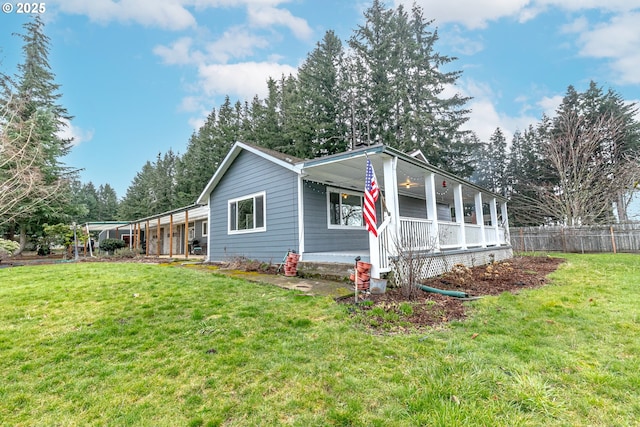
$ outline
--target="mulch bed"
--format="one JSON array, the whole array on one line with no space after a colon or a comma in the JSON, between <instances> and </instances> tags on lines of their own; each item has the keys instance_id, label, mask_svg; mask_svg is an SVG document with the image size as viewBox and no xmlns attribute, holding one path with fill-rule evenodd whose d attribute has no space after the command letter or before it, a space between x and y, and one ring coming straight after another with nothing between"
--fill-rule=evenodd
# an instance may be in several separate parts
<instances>
[{"instance_id":1,"label":"mulch bed","mask_svg":"<svg viewBox=\"0 0 640 427\"><path fill-rule=\"evenodd\" d=\"M439 289L465 292L470 297L479 297L487 295L495 295L505 292L511 292L515 293L524 288L534 288L539 287L547 283L547 275L557 269L564 259L544 256L523 256L500 262L495 262L487 266L468 268L461 265L455 265L452 271L441 276L425 280L422 284ZM422 291L416 292L414 298L410 299L405 296L400 288L388 288L383 295L367 295L366 299L371 303L358 304L358 308L362 310L371 310L375 307L381 307L386 311L392 310L401 313L400 307L402 303L410 302L412 306L412 315L403 316L402 320L418 328L437 325L441 323L464 318L466 310L463 299ZM338 299L338 303L349 304L354 304L354 296Z\"/></svg>"}]
</instances>

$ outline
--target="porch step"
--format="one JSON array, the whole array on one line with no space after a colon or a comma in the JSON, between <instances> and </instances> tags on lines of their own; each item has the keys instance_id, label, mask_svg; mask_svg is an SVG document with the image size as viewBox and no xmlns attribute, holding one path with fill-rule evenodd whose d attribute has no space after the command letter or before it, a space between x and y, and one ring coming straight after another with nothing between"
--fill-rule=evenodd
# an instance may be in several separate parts
<instances>
[{"instance_id":1,"label":"porch step","mask_svg":"<svg viewBox=\"0 0 640 427\"><path fill-rule=\"evenodd\" d=\"M350 274L354 272L354 264L338 263L303 262L298 263L298 275L304 277L339 281L348 283Z\"/></svg>"}]
</instances>

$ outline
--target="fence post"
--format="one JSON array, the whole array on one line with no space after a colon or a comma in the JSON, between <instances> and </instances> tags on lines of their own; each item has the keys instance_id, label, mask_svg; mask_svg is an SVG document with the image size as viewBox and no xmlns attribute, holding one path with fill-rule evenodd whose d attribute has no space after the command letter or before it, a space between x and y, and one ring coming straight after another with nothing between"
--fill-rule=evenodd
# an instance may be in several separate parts
<instances>
[{"instance_id":1,"label":"fence post","mask_svg":"<svg viewBox=\"0 0 640 427\"><path fill-rule=\"evenodd\" d=\"M616 254L617 252L616 244L615 239L614 233L613 226L610 226L611 241L612 243L613 253Z\"/></svg>"},{"instance_id":2,"label":"fence post","mask_svg":"<svg viewBox=\"0 0 640 427\"><path fill-rule=\"evenodd\" d=\"M565 230L563 226L561 229L562 251L566 253L567 252L566 245L566 243Z\"/></svg>"}]
</instances>

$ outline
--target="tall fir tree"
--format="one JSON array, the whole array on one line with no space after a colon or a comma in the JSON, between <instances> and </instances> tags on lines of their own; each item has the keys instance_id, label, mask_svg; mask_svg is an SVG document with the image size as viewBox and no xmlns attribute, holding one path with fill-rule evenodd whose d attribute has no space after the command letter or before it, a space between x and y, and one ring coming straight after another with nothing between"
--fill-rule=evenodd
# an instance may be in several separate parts
<instances>
[{"instance_id":1,"label":"tall fir tree","mask_svg":"<svg viewBox=\"0 0 640 427\"><path fill-rule=\"evenodd\" d=\"M107 183L99 186L97 190L97 208L98 216L97 220L104 221L112 221L118 219L118 210L119 204L117 194L116 192L110 184Z\"/></svg>"},{"instance_id":2,"label":"tall fir tree","mask_svg":"<svg viewBox=\"0 0 640 427\"><path fill-rule=\"evenodd\" d=\"M365 11L365 23L358 27L349 41L353 57L348 60L351 82L349 90L352 98L352 121L365 123L367 127L359 127L352 122L351 131L359 133L351 138L356 143L385 143L406 152L419 147L431 163L446 170L464 175L468 174L468 162L455 162L459 158L469 159L471 149L464 144L466 132L460 129L468 118L469 109L463 108L469 99L458 94L447 98L444 94L445 87L454 85L462 73L458 71L447 72L441 71L456 59L437 53L434 49L439 37L437 31L430 31L431 22L425 19L422 8L415 4L409 13L400 5L395 10L386 8L382 1L375 0L370 8Z\"/></svg>"},{"instance_id":3,"label":"tall fir tree","mask_svg":"<svg viewBox=\"0 0 640 427\"><path fill-rule=\"evenodd\" d=\"M154 167L150 161L147 161L136 175L127 189L126 194L120 204L118 215L121 220L131 220L143 218L160 212L154 212L153 207L155 202L153 193Z\"/></svg>"},{"instance_id":4,"label":"tall fir tree","mask_svg":"<svg viewBox=\"0 0 640 427\"><path fill-rule=\"evenodd\" d=\"M295 133L296 156L304 158L310 158L337 153L347 149L346 112L345 100L341 95L345 87L341 72L343 68L344 54L342 43L333 31L327 31L322 40L308 56L305 61L298 69L298 90L297 107L293 112L296 124Z\"/></svg>"},{"instance_id":5,"label":"tall fir tree","mask_svg":"<svg viewBox=\"0 0 640 427\"><path fill-rule=\"evenodd\" d=\"M24 34L17 34L23 41L23 62L17 65L18 73L15 104L19 110L18 114L24 123L31 123L32 129L29 135L32 143L36 148L34 152L33 167L38 169L42 176L41 193L38 198L27 201L33 208L14 219L21 234L21 250L26 243L26 234L37 232L46 224L73 220L79 213L71 203L72 197L70 184L75 172L63 163L62 158L69 153L72 141L63 139L59 135L71 117L59 101L61 97L60 86L55 81L55 76L49 64L50 39L44 32L44 24L39 15L34 15L33 20L24 24Z\"/></svg>"}]
</instances>

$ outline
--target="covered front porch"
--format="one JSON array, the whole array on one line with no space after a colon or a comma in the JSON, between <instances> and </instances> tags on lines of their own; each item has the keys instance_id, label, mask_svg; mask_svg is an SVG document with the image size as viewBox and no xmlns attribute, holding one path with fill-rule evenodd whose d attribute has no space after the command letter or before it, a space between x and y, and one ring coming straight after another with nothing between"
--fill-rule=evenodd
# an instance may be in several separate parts
<instances>
[{"instance_id":1,"label":"covered front porch","mask_svg":"<svg viewBox=\"0 0 640 427\"><path fill-rule=\"evenodd\" d=\"M461 259L465 263L492 258L484 255L493 253L494 258L502 259L511 256L508 234L507 199L428 164L420 152L405 154L386 146L379 145L305 163L303 175L306 180L344 190L344 200L354 200L353 193L363 194L366 159L371 160L382 193L377 204L378 236L368 233L368 245L364 244L361 249L345 251L342 247L340 239L336 239L334 250L318 252L304 251L304 237L301 244L302 259L306 261L331 262L353 262L356 256L372 264L371 277L391 271L393 260L407 253L426 255L445 260ZM362 217L362 206L355 202L345 203L339 209L348 209L350 225L363 228Z\"/></svg>"},{"instance_id":2,"label":"covered front porch","mask_svg":"<svg viewBox=\"0 0 640 427\"><path fill-rule=\"evenodd\" d=\"M184 258L195 255L205 255L207 250L206 243L206 238L208 227L208 210L207 206L193 205L130 222L133 231L132 247L147 256L161 256Z\"/></svg>"}]
</instances>

